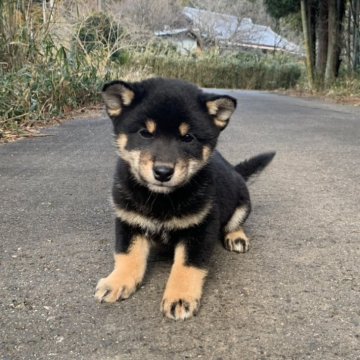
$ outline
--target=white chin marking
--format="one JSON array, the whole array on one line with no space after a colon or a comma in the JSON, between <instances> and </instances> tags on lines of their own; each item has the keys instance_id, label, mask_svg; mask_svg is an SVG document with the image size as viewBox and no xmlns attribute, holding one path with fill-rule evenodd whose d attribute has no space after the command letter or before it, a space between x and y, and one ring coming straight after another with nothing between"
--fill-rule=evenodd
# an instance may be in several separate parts
<instances>
[{"instance_id":1,"label":"white chin marking","mask_svg":"<svg viewBox=\"0 0 360 360\"><path fill-rule=\"evenodd\" d=\"M148 187L150 191L160 193L165 193L163 194L169 193L175 189L172 187L157 185L152 184L148 183L147 182L147 187Z\"/></svg>"}]
</instances>

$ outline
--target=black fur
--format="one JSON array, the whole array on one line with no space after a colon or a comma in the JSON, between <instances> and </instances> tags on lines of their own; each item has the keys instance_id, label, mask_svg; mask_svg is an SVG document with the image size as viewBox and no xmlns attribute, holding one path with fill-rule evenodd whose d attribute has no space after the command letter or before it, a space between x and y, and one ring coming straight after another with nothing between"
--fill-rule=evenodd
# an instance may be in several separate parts
<instances>
[{"instance_id":1,"label":"black fur","mask_svg":"<svg viewBox=\"0 0 360 360\"><path fill-rule=\"evenodd\" d=\"M235 168L236 171L241 174L241 175L244 179L246 181L253 175L260 172L261 171L270 163L275 155L275 152L267 152L269 153L264 153L251 158L244 161L236 165Z\"/></svg>"}]
</instances>

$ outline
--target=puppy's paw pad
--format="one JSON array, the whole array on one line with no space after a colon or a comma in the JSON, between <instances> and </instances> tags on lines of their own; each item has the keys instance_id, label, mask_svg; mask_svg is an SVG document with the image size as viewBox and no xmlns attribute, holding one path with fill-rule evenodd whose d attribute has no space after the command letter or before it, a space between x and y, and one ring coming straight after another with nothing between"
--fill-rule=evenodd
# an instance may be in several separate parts
<instances>
[{"instance_id":1,"label":"puppy's paw pad","mask_svg":"<svg viewBox=\"0 0 360 360\"><path fill-rule=\"evenodd\" d=\"M100 302L114 303L118 300L122 299L126 299L132 295L135 291L137 286L135 282L126 282L113 279L109 276L110 277L100 279L97 285L95 293L95 298Z\"/></svg>"},{"instance_id":2,"label":"puppy's paw pad","mask_svg":"<svg viewBox=\"0 0 360 360\"><path fill-rule=\"evenodd\" d=\"M230 251L241 253L246 253L249 249L250 243L249 239L245 236L234 236L233 237L234 233L229 233L225 238L224 244L226 249Z\"/></svg>"},{"instance_id":3,"label":"puppy's paw pad","mask_svg":"<svg viewBox=\"0 0 360 360\"><path fill-rule=\"evenodd\" d=\"M191 317L196 315L198 311L200 303L199 299L193 299L184 297L179 299L163 299L161 306L161 310L163 314L169 318L176 320L184 320Z\"/></svg>"}]
</instances>

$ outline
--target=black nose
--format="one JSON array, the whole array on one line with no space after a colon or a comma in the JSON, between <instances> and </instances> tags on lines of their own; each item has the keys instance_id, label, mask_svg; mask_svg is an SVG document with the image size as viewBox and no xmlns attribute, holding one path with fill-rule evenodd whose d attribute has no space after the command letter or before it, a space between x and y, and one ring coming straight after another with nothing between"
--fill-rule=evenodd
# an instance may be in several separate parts
<instances>
[{"instance_id":1,"label":"black nose","mask_svg":"<svg viewBox=\"0 0 360 360\"><path fill-rule=\"evenodd\" d=\"M155 166L153 169L154 176L156 180L163 182L166 182L170 180L174 172L174 168L172 167L162 165L160 166Z\"/></svg>"}]
</instances>

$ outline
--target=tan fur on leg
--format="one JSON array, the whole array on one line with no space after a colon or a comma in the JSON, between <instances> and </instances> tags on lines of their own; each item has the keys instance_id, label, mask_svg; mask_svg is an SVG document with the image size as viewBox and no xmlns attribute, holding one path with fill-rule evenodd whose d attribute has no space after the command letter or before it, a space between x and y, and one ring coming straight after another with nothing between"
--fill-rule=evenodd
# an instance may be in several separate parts
<instances>
[{"instance_id":1,"label":"tan fur on leg","mask_svg":"<svg viewBox=\"0 0 360 360\"><path fill-rule=\"evenodd\" d=\"M137 287L141 282L145 273L147 260L150 247L149 240L142 236L138 236L133 239L133 242L128 252L129 253L116 254L114 255L115 261L114 269L109 276L100 280L96 288L95 298L101 302L105 302L112 303L120 299L125 299L135 292Z\"/></svg>"},{"instance_id":2,"label":"tan fur on leg","mask_svg":"<svg viewBox=\"0 0 360 360\"><path fill-rule=\"evenodd\" d=\"M196 314L200 304L200 299L202 294L202 290L207 271L193 266L189 266L185 265L186 255L185 245L181 244L176 247L174 263L170 274L164 294L161 306L162 312L168 317L177 320L181 319L183 320Z\"/></svg>"}]
</instances>

